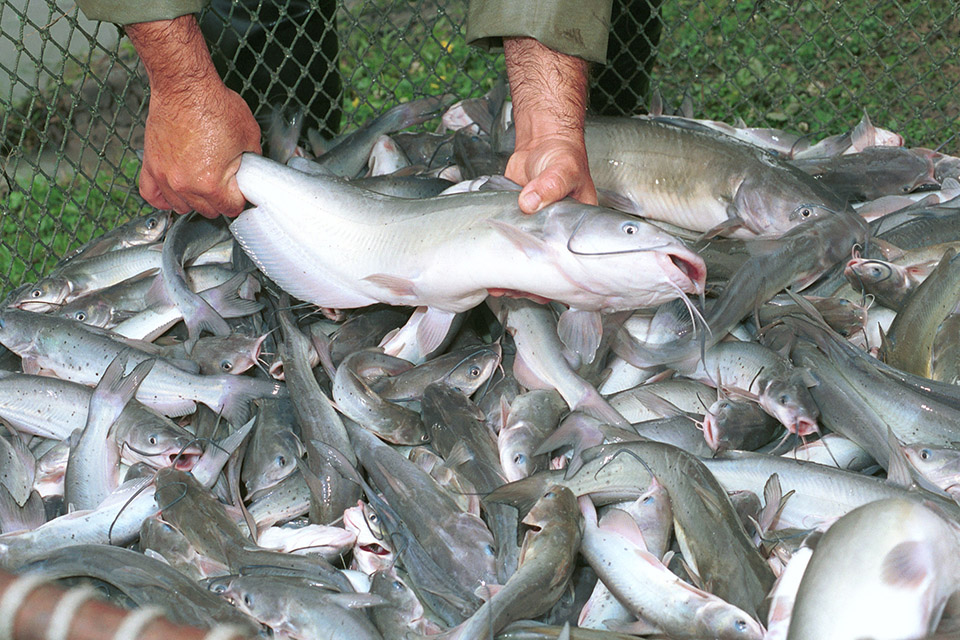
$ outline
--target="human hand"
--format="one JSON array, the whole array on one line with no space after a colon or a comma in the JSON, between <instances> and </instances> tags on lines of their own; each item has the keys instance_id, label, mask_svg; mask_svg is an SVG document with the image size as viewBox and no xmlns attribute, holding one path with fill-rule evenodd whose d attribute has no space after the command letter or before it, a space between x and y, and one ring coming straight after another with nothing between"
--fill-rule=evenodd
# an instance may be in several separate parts
<instances>
[{"instance_id":1,"label":"human hand","mask_svg":"<svg viewBox=\"0 0 960 640\"><path fill-rule=\"evenodd\" d=\"M541 138L515 150L508 162L505 172L506 177L521 185L525 185L519 196L519 206L524 213L531 214L552 203L569 196L587 204L597 204L597 193L589 171L586 153L581 134L578 141L575 136L556 135Z\"/></svg>"},{"instance_id":2,"label":"human hand","mask_svg":"<svg viewBox=\"0 0 960 640\"><path fill-rule=\"evenodd\" d=\"M516 138L515 150L508 162L505 175L524 187L518 201L522 212L530 214L569 195L588 204L597 204L596 190L590 175L584 139L584 124L586 107L587 65L585 60L557 52L530 37L503 38L507 70L511 88Z\"/></svg>"},{"instance_id":3,"label":"human hand","mask_svg":"<svg viewBox=\"0 0 960 640\"><path fill-rule=\"evenodd\" d=\"M249 108L242 98L216 78L205 86L194 86L193 92L168 95L157 91L151 94L145 134L143 166L140 177L140 192L147 202L160 209L173 209L179 213L185 213L193 209L209 219L221 214L231 217L238 215L244 208L245 200L238 187L235 178L243 152L260 153L260 129Z\"/></svg>"},{"instance_id":4,"label":"human hand","mask_svg":"<svg viewBox=\"0 0 960 640\"><path fill-rule=\"evenodd\" d=\"M219 78L194 17L189 15L174 19L127 25L126 30L147 70L151 91L145 134L143 166L140 177L140 192L147 202L160 209L173 209L179 213L186 213L192 209L209 218L219 215L237 216L246 203L237 185L235 177L243 152L260 153L260 130L249 108L240 96L227 88Z\"/></svg>"}]
</instances>

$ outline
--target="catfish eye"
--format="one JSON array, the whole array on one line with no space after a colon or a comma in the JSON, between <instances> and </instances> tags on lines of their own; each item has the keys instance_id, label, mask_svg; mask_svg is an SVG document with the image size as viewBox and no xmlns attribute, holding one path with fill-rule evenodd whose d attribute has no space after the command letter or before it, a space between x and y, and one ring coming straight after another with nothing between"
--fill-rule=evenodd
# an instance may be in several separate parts
<instances>
[{"instance_id":1,"label":"catfish eye","mask_svg":"<svg viewBox=\"0 0 960 640\"><path fill-rule=\"evenodd\" d=\"M42 293L41 289L37 288L37 289L32 290L30 294L32 298L37 298L41 297Z\"/></svg>"},{"instance_id":2,"label":"catfish eye","mask_svg":"<svg viewBox=\"0 0 960 640\"><path fill-rule=\"evenodd\" d=\"M87 316L86 316L85 312L81 311L79 311L75 313L74 318L78 321L83 322L85 321Z\"/></svg>"},{"instance_id":3,"label":"catfish eye","mask_svg":"<svg viewBox=\"0 0 960 640\"><path fill-rule=\"evenodd\" d=\"M472 366L469 371L469 375L474 378L478 377L481 373L481 371L480 367L476 366Z\"/></svg>"},{"instance_id":4,"label":"catfish eye","mask_svg":"<svg viewBox=\"0 0 960 640\"><path fill-rule=\"evenodd\" d=\"M813 213L812 209L809 207L802 207L799 212L801 217L804 218L809 218Z\"/></svg>"},{"instance_id":5,"label":"catfish eye","mask_svg":"<svg viewBox=\"0 0 960 640\"><path fill-rule=\"evenodd\" d=\"M153 230L158 226L159 222L157 218L152 216L145 221L145 227L149 230Z\"/></svg>"},{"instance_id":6,"label":"catfish eye","mask_svg":"<svg viewBox=\"0 0 960 640\"><path fill-rule=\"evenodd\" d=\"M778 402L783 405L787 404L789 401L789 396L785 394L781 394L778 399Z\"/></svg>"},{"instance_id":7,"label":"catfish eye","mask_svg":"<svg viewBox=\"0 0 960 640\"><path fill-rule=\"evenodd\" d=\"M400 581L396 580L394 581L393 581L391 586L396 590L398 591L402 591L403 589L403 585Z\"/></svg>"},{"instance_id":8,"label":"catfish eye","mask_svg":"<svg viewBox=\"0 0 960 640\"><path fill-rule=\"evenodd\" d=\"M224 593L226 591L227 585L223 583L215 583L210 586L210 589L213 593L220 594Z\"/></svg>"},{"instance_id":9,"label":"catfish eye","mask_svg":"<svg viewBox=\"0 0 960 640\"><path fill-rule=\"evenodd\" d=\"M495 556L496 554L496 550L489 544L484 547L484 551L487 555L491 556Z\"/></svg>"},{"instance_id":10,"label":"catfish eye","mask_svg":"<svg viewBox=\"0 0 960 640\"><path fill-rule=\"evenodd\" d=\"M420 438L421 442L428 442L429 440L429 435L427 434L423 434Z\"/></svg>"},{"instance_id":11,"label":"catfish eye","mask_svg":"<svg viewBox=\"0 0 960 640\"><path fill-rule=\"evenodd\" d=\"M650 504L654 502L655 500L654 496L647 496L643 501L644 504Z\"/></svg>"},{"instance_id":12,"label":"catfish eye","mask_svg":"<svg viewBox=\"0 0 960 640\"><path fill-rule=\"evenodd\" d=\"M929 449L922 449L920 452L920 458L923 460L927 460L931 457L932 453Z\"/></svg>"},{"instance_id":13,"label":"catfish eye","mask_svg":"<svg viewBox=\"0 0 960 640\"><path fill-rule=\"evenodd\" d=\"M379 521L379 519L376 513L372 513L368 516L368 520L372 523L375 523Z\"/></svg>"},{"instance_id":14,"label":"catfish eye","mask_svg":"<svg viewBox=\"0 0 960 640\"><path fill-rule=\"evenodd\" d=\"M156 445L158 441L157 437L153 435L152 435L148 437L148 443L151 445Z\"/></svg>"},{"instance_id":15,"label":"catfish eye","mask_svg":"<svg viewBox=\"0 0 960 640\"><path fill-rule=\"evenodd\" d=\"M901 187L901 191L904 193L909 193L910 191L910 186L908 185L903 185L905 186Z\"/></svg>"},{"instance_id":16,"label":"catfish eye","mask_svg":"<svg viewBox=\"0 0 960 640\"><path fill-rule=\"evenodd\" d=\"M221 361L220 366L221 370L228 372L233 369L233 363L228 360L225 360Z\"/></svg>"},{"instance_id":17,"label":"catfish eye","mask_svg":"<svg viewBox=\"0 0 960 640\"><path fill-rule=\"evenodd\" d=\"M735 627L738 632L743 632L747 630L748 626L746 621L742 619L737 619L734 624Z\"/></svg>"},{"instance_id":18,"label":"catfish eye","mask_svg":"<svg viewBox=\"0 0 960 640\"><path fill-rule=\"evenodd\" d=\"M253 599L250 594L245 594L243 598L244 604L248 607L252 607L253 605Z\"/></svg>"},{"instance_id":19,"label":"catfish eye","mask_svg":"<svg viewBox=\"0 0 960 640\"><path fill-rule=\"evenodd\" d=\"M639 225L634 222L624 222L621 226L621 230L628 235L633 235L639 232Z\"/></svg>"},{"instance_id":20,"label":"catfish eye","mask_svg":"<svg viewBox=\"0 0 960 640\"><path fill-rule=\"evenodd\" d=\"M526 460L526 456L522 453L517 453L514 457L513 462L516 464L520 465L525 464Z\"/></svg>"},{"instance_id":21,"label":"catfish eye","mask_svg":"<svg viewBox=\"0 0 960 640\"><path fill-rule=\"evenodd\" d=\"M281 455L278 455L275 460L277 464L277 466L282 467L286 466L286 460L285 456Z\"/></svg>"}]
</instances>

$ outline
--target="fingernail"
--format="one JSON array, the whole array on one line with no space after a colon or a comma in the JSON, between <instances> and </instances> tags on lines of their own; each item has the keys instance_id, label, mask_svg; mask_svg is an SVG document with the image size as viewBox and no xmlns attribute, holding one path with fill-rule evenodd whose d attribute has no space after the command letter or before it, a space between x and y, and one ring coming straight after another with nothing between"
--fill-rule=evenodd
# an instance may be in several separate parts
<instances>
[{"instance_id":1,"label":"fingernail","mask_svg":"<svg viewBox=\"0 0 960 640\"><path fill-rule=\"evenodd\" d=\"M535 212L540 209L541 201L540 195L535 192L529 192L520 196L520 205L523 210L528 211Z\"/></svg>"}]
</instances>

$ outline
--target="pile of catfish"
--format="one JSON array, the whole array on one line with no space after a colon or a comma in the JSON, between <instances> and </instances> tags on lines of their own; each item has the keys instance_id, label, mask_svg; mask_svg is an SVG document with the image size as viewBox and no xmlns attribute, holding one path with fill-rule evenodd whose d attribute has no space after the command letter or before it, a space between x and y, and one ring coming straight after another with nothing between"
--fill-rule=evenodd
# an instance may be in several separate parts
<instances>
[{"instance_id":1,"label":"pile of catfish","mask_svg":"<svg viewBox=\"0 0 960 640\"><path fill-rule=\"evenodd\" d=\"M903 148L903 139L863 121L852 132L811 144L797 135L662 115L588 123L588 143L612 134L606 154L642 168L673 162L670 176L595 177L602 203L654 219L706 262L706 291L647 309L605 310L583 323L564 323L565 306L505 291L453 319L428 348L384 352L417 316L410 307L319 308L292 299L255 268L223 222L155 212L110 231L62 261L49 277L10 293L0 314L0 419L0 568L58 579L92 581L122 606L159 605L173 621L203 627L229 622L249 632L296 638L674 638L905 639L947 637L959 627L947 603L960 586L960 386L960 182L960 160L927 150ZM290 164L371 187L376 180L415 189L407 197L434 197L417 189L502 171L510 140L502 97L458 103L443 118L451 132L388 135L438 108L437 100L401 106L309 161L296 154ZM783 182L763 177L742 156L784 174ZM403 148L391 163L370 149Z\"/></svg>"}]
</instances>

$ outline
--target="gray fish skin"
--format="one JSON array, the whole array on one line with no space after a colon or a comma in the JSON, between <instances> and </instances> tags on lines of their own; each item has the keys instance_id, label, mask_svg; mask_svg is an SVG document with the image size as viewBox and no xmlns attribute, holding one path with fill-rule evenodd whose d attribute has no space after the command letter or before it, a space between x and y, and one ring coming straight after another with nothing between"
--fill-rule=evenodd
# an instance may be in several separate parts
<instances>
[{"instance_id":1,"label":"gray fish skin","mask_svg":"<svg viewBox=\"0 0 960 640\"><path fill-rule=\"evenodd\" d=\"M372 608L370 612L371 618L385 640L410 640L412 633L421 635L436 634L440 629L424 617L424 610L415 593L394 571L377 571L371 577L370 593L382 597L387 600L386 604Z\"/></svg>"},{"instance_id":2,"label":"gray fish skin","mask_svg":"<svg viewBox=\"0 0 960 640\"><path fill-rule=\"evenodd\" d=\"M724 640L762 640L763 628L745 612L713 595L685 584L643 546L643 538L633 520L624 512L610 511L607 521L598 526L596 514L588 498L583 498L580 505L586 519L582 552L605 585L635 614L673 638L698 639L702 637L711 637Z\"/></svg>"},{"instance_id":3,"label":"gray fish skin","mask_svg":"<svg viewBox=\"0 0 960 640\"><path fill-rule=\"evenodd\" d=\"M642 534L646 550L656 558L663 558L672 539L673 528L672 524L673 520L669 497L665 489L655 481L648 491L634 502L621 503L612 505L604 510L621 509L631 516ZM628 624L637 618L610 592L601 580L598 580L588 601L582 608L577 620L577 626L595 629L606 629L610 627L610 621ZM589 525L585 518L585 525ZM600 522L604 523L602 516Z\"/></svg>"},{"instance_id":4,"label":"gray fish skin","mask_svg":"<svg viewBox=\"0 0 960 640\"><path fill-rule=\"evenodd\" d=\"M643 216L698 231L706 231L735 222L734 235L742 237L776 237L810 220L830 216L845 208L843 201L802 172L758 148L721 135L681 128L644 118L589 118L584 131L591 174L599 190L611 191L624 196L637 205Z\"/></svg>"},{"instance_id":5,"label":"gray fish skin","mask_svg":"<svg viewBox=\"0 0 960 640\"><path fill-rule=\"evenodd\" d=\"M470 396L486 382L500 362L500 345L491 345L462 349L436 357L409 370L373 383L370 387L382 398L389 401L407 401L420 400L426 387L430 384L438 382L456 389L465 396Z\"/></svg>"},{"instance_id":6,"label":"gray fish skin","mask_svg":"<svg viewBox=\"0 0 960 640\"><path fill-rule=\"evenodd\" d=\"M536 617L547 611L562 595L573 573L577 551L580 547L583 527L575 497L569 489L561 486L553 486L537 500L536 504L524 518L523 523L535 528L526 534L521 550L519 567L507 583L475 612L472 617L450 635L451 639L471 640L485 637L491 632L495 634L512 621L528 617Z\"/></svg>"},{"instance_id":7,"label":"gray fish skin","mask_svg":"<svg viewBox=\"0 0 960 640\"><path fill-rule=\"evenodd\" d=\"M955 498L960 495L960 451L957 447L957 442L952 446L939 446L917 443L902 447L903 451L910 465L925 478Z\"/></svg>"},{"instance_id":8,"label":"gray fish skin","mask_svg":"<svg viewBox=\"0 0 960 640\"><path fill-rule=\"evenodd\" d=\"M949 597L958 588L958 538L957 523L914 501L891 499L868 504L853 511L836 522L819 541L800 583L787 634L788 640L836 640L852 638L871 638L882 640L924 637L934 631Z\"/></svg>"},{"instance_id":9,"label":"gray fish skin","mask_svg":"<svg viewBox=\"0 0 960 640\"><path fill-rule=\"evenodd\" d=\"M277 636L285 636L293 639L308 640L315 638L328 638L332 640L380 640L381 636L364 611L347 608L356 604L338 606L337 602L380 602L379 597L375 600L367 594L337 594L320 589L306 581L282 576L258 576L233 576L215 579L210 585L210 589L234 603L238 609L271 628Z\"/></svg>"},{"instance_id":10,"label":"gray fish skin","mask_svg":"<svg viewBox=\"0 0 960 640\"><path fill-rule=\"evenodd\" d=\"M706 338L707 349L721 339L757 306L789 286L802 289L849 255L853 246L865 242L868 229L866 223L856 215L842 212L800 226L777 240L766 242L735 272L719 298L707 311L706 320L713 333ZM690 367L700 355L700 341L689 335L666 344L632 344L631 358L619 353L633 364L640 367L660 364L685 363Z\"/></svg>"},{"instance_id":11,"label":"gray fish skin","mask_svg":"<svg viewBox=\"0 0 960 640\"><path fill-rule=\"evenodd\" d=\"M48 520L43 500L37 490L32 490L22 505L12 496L5 485L0 485L0 533L14 533L33 530L43 525Z\"/></svg>"},{"instance_id":12,"label":"gray fish skin","mask_svg":"<svg viewBox=\"0 0 960 640\"><path fill-rule=\"evenodd\" d=\"M262 304L252 299L252 290L257 290L256 281L251 274L237 273L234 277L221 285L204 290L196 294L200 300L211 307L214 312L225 318L242 318L255 313L262 308ZM181 309L167 300L163 299L144 310L125 319L112 329L115 333L129 338L150 341L155 340L184 319ZM189 339L181 346L185 351L190 344Z\"/></svg>"},{"instance_id":13,"label":"gray fish skin","mask_svg":"<svg viewBox=\"0 0 960 640\"><path fill-rule=\"evenodd\" d=\"M321 491L312 490L310 517L322 524L329 524L342 516L344 510L355 504L361 493L361 487L341 474L322 456L315 442L339 452L351 466L356 466L357 458L340 415L335 411L329 398L321 389L309 363L311 342L297 327L289 310L289 299L283 294L278 315L283 336L279 349L286 377L292 390L293 409L301 428L301 433L307 456L306 470L300 471L306 481L311 473L321 480Z\"/></svg>"},{"instance_id":14,"label":"gray fish skin","mask_svg":"<svg viewBox=\"0 0 960 640\"><path fill-rule=\"evenodd\" d=\"M118 341L111 334L62 319L11 309L0 312L0 342L22 357L33 358L39 366L52 370L59 377L84 384L95 384L111 361L129 345ZM236 376L199 376L187 372L159 359L138 392L137 399L145 404L170 415L182 415L193 412L196 401L205 404L236 425L243 424L248 416L250 400L257 397L284 397L286 392L282 385ZM131 363L136 364L150 358L152 354L134 350L130 358Z\"/></svg>"},{"instance_id":15,"label":"gray fish skin","mask_svg":"<svg viewBox=\"0 0 960 640\"><path fill-rule=\"evenodd\" d=\"M291 314L287 311L280 311L278 316L283 333L283 341L280 346L281 357L290 368L291 383L296 392L292 395L294 412L300 425L305 444L309 447L312 440L318 440L340 452L354 466L357 460L345 427L326 394L322 392L309 364L309 355L310 343L307 338L295 325ZM352 504L360 493L356 490L346 490L344 500L348 500ZM310 460L310 467L315 472L320 472L319 460ZM286 296L282 296L280 306L285 306ZM332 512L341 511L340 507L332 508Z\"/></svg>"},{"instance_id":16,"label":"gray fish skin","mask_svg":"<svg viewBox=\"0 0 960 640\"><path fill-rule=\"evenodd\" d=\"M762 496L764 487L771 475L777 474L784 494L794 491L778 518L778 528L793 527L803 529L821 528L864 504L889 498L908 499L933 501L940 508L960 516L956 506L931 493L924 491L910 491L890 484L880 479L811 462L807 462L784 457L747 452L726 452L717 457L701 460L727 492L746 490Z\"/></svg>"},{"instance_id":17,"label":"gray fish skin","mask_svg":"<svg viewBox=\"0 0 960 640\"><path fill-rule=\"evenodd\" d=\"M350 178L358 177L366 168L369 155L378 138L382 135L389 134L423 122L432 117L445 100L445 97L430 97L401 104L387 111L356 131L344 137L338 144L316 159L315 162L332 175Z\"/></svg>"},{"instance_id":18,"label":"gray fish skin","mask_svg":"<svg viewBox=\"0 0 960 640\"><path fill-rule=\"evenodd\" d=\"M960 410L931 392L931 387L915 388L891 378L881 371L881 364L852 347L848 350L842 339L832 336L819 327L811 327L809 323L797 324L798 330L810 332L826 356L818 354L805 339L797 341L794 350L811 360L824 363L816 366L831 367L845 379L854 394L866 404L876 417L872 424L876 424L877 420L890 427L899 440L907 444L919 442L938 444L948 444L956 440L954 425L960 421ZM882 447L875 442L868 446L868 440L854 438L852 432L846 435L865 448L883 465L887 460ZM886 430L880 427L881 434L873 433L874 438L885 442ZM820 374L827 378L832 372L826 369ZM815 386L810 391L819 392Z\"/></svg>"},{"instance_id":19,"label":"gray fish skin","mask_svg":"<svg viewBox=\"0 0 960 640\"><path fill-rule=\"evenodd\" d=\"M241 530L238 524L227 515L224 505L218 501L190 475L175 470L167 469L157 475L156 494L163 518L178 528L191 543L201 556L226 565L231 571L241 573L253 566L271 566L271 563L289 570L309 572L311 579L327 588L349 592L352 588L344 576L321 558L310 558L258 548Z\"/></svg>"},{"instance_id":20,"label":"gray fish skin","mask_svg":"<svg viewBox=\"0 0 960 640\"><path fill-rule=\"evenodd\" d=\"M429 439L419 416L411 410L394 403L386 401L370 388L364 374L365 370L383 367L399 367L405 361L374 351L361 351L347 357L337 369L332 388L333 399L344 414L387 441L396 444L417 445L426 443ZM407 363L406 369L413 365Z\"/></svg>"},{"instance_id":21,"label":"gray fish skin","mask_svg":"<svg viewBox=\"0 0 960 640\"><path fill-rule=\"evenodd\" d=\"M126 280L118 284L82 297L60 308L58 316L102 328L111 328L138 312L145 311L155 301L148 295L155 282L156 276L148 276L137 279ZM186 268L186 279L192 290L198 292L222 285L234 277L237 273L218 265L206 265Z\"/></svg>"},{"instance_id":22,"label":"gray fish skin","mask_svg":"<svg viewBox=\"0 0 960 640\"><path fill-rule=\"evenodd\" d=\"M114 250L135 246L152 244L160 241L163 237L170 225L172 212L157 210L113 228L88 242L66 257L63 262L81 260Z\"/></svg>"},{"instance_id":23,"label":"gray fish skin","mask_svg":"<svg viewBox=\"0 0 960 640\"><path fill-rule=\"evenodd\" d=\"M757 404L750 402L738 402L725 397L719 399L707 409L703 423L703 435L711 450L720 451L729 449L756 450L773 439L779 429L777 420L763 411Z\"/></svg>"},{"instance_id":24,"label":"gray fish skin","mask_svg":"<svg viewBox=\"0 0 960 640\"><path fill-rule=\"evenodd\" d=\"M601 505L636 499L649 489L653 477L640 461L628 455L620 455L611 459L601 456L586 461L580 470L570 478L566 478L563 470L538 472L526 478L506 484L484 498L485 502L500 502L514 506L522 515L530 510L537 499L545 493L551 485L560 484L569 488L578 497L588 494L595 504Z\"/></svg>"},{"instance_id":25,"label":"gray fish skin","mask_svg":"<svg viewBox=\"0 0 960 640\"><path fill-rule=\"evenodd\" d=\"M934 166L930 159L908 148L875 146L854 154L842 155L824 159L792 160L792 164L815 178L838 196L848 201L859 202L871 200L887 195L903 195L920 189L939 188L939 184L934 175Z\"/></svg>"},{"instance_id":26,"label":"gray fish skin","mask_svg":"<svg viewBox=\"0 0 960 640\"><path fill-rule=\"evenodd\" d=\"M519 480L547 467L547 457L534 455L540 444L558 427L561 416L568 411L568 407L557 392L552 390L533 390L519 396L509 405L509 411L498 434L498 448L502 470L506 481Z\"/></svg>"},{"instance_id":27,"label":"gray fish skin","mask_svg":"<svg viewBox=\"0 0 960 640\"><path fill-rule=\"evenodd\" d=\"M273 486L297 470L296 460L302 456L306 449L300 439L299 430L291 401L286 399L269 399L258 401L257 421L246 452L241 470L241 480L244 482L248 496Z\"/></svg>"},{"instance_id":28,"label":"gray fish skin","mask_svg":"<svg viewBox=\"0 0 960 640\"><path fill-rule=\"evenodd\" d=\"M119 448L109 436L109 432L136 391L156 362L148 359L137 365L126 377L123 372L127 361L126 355L122 353L107 368L90 397L89 407L85 424L76 441L71 447L65 479L65 501L69 508L81 510L95 508L119 485Z\"/></svg>"},{"instance_id":29,"label":"gray fish skin","mask_svg":"<svg viewBox=\"0 0 960 640\"><path fill-rule=\"evenodd\" d=\"M432 445L458 474L462 475L482 494L490 493L505 483L494 433L483 422L484 417L479 408L457 390L442 383L433 383L425 388L421 408L424 424L430 433ZM518 518L514 510L504 505L488 503L485 509L488 523L496 541L497 555L497 574L501 584L505 583L516 569L519 553L516 542L517 536Z\"/></svg>"},{"instance_id":30,"label":"gray fish skin","mask_svg":"<svg viewBox=\"0 0 960 640\"><path fill-rule=\"evenodd\" d=\"M581 310L607 312L652 305L700 290L705 270L701 259L671 236L642 221L609 209L595 208L568 200L550 205L537 216L523 216L517 205L515 192L491 191L450 195L424 200L392 199L330 179L309 178L250 153L243 158L237 177L241 192L258 207L246 211L231 224L232 233L256 265L291 295L324 307L347 309L379 303L429 307L436 322L450 322L453 314L471 309L497 289L520 291L564 302ZM641 280L631 276L639 270L649 275ZM484 258L494 253L502 259L492 262ZM431 326L430 336L441 330Z\"/></svg>"},{"instance_id":31,"label":"gray fish skin","mask_svg":"<svg viewBox=\"0 0 960 640\"><path fill-rule=\"evenodd\" d=\"M572 410L580 410L602 421L624 428L628 428L629 422L598 393L596 388L577 374L563 356L563 346L557 334L556 323L552 310L548 307L521 299L500 298L487 301L494 313L506 314L502 322L507 332L512 336L517 347L517 353L513 368L514 374L522 385L530 389L555 389L563 398Z\"/></svg>"},{"instance_id":32,"label":"gray fish skin","mask_svg":"<svg viewBox=\"0 0 960 640\"><path fill-rule=\"evenodd\" d=\"M401 175L389 174L374 177L362 178L352 181L355 186L385 195L410 199L422 199L438 196L453 184L443 178L420 175Z\"/></svg>"},{"instance_id":33,"label":"gray fish skin","mask_svg":"<svg viewBox=\"0 0 960 640\"><path fill-rule=\"evenodd\" d=\"M931 378L949 384L960 385L960 314L955 307L939 326L932 346L931 363Z\"/></svg>"},{"instance_id":34,"label":"gray fish skin","mask_svg":"<svg viewBox=\"0 0 960 640\"><path fill-rule=\"evenodd\" d=\"M198 582L214 576L229 575L229 570L227 566L212 559L203 557L179 528L165 521L159 513L143 520L140 531L139 546L143 553L154 557L158 555L168 564L192 580Z\"/></svg>"},{"instance_id":35,"label":"gray fish skin","mask_svg":"<svg viewBox=\"0 0 960 640\"><path fill-rule=\"evenodd\" d=\"M63 269L46 277L12 301L11 306L29 311L42 312L54 311L61 305L70 302L90 293L103 289L140 275L158 271L161 265L161 255L158 246L151 245L110 252L87 260L69 262Z\"/></svg>"},{"instance_id":36,"label":"gray fish skin","mask_svg":"<svg viewBox=\"0 0 960 640\"><path fill-rule=\"evenodd\" d=\"M960 290L960 254L952 249L945 254L936 268L908 299L893 322L881 348L881 357L887 364L918 376L930 378L933 345L937 329L956 305Z\"/></svg>"},{"instance_id":37,"label":"gray fish skin","mask_svg":"<svg viewBox=\"0 0 960 640\"><path fill-rule=\"evenodd\" d=\"M724 490L707 468L696 457L670 445L652 442L637 442L595 447L586 454L605 460L634 456L646 463L670 496L675 525L685 544L680 545L688 562L694 563L696 570L711 592L755 617L762 608L764 600L773 583L773 574L743 528Z\"/></svg>"},{"instance_id":38,"label":"gray fish skin","mask_svg":"<svg viewBox=\"0 0 960 640\"><path fill-rule=\"evenodd\" d=\"M89 577L102 580L116 587L139 606L160 606L168 617L179 624L206 627L221 624L237 625L249 633L254 633L256 626L253 621L165 563L128 549L102 545L78 544L53 551L20 568L20 572L41 575L50 579Z\"/></svg>"},{"instance_id":39,"label":"gray fish skin","mask_svg":"<svg viewBox=\"0 0 960 640\"><path fill-rule=\"evenodd\" d=\"M22 565L56 549L83 543L124 545L136 540L143 519L157 512L157 507L152 486L142 480L133 480L120 486L94 510L77 511L58 517L31 531L0 535L0 566L9 571L15 570Z\"/></svg>"},{"instance_id":40,"label":"gray fish skin","mask_svg":"<svg viewBox=\"0 0 960 640\"><path fill-rule=\"evenodd\" d=\"M188 245L193 238L194 229L186 230L191 216L180 216L171 227L163 246L161 271L157 289L166 301L176 306L188 329L188 338L185 344L188 353L192 350L202 331L206 330L218 336L228 336L231 330L223 318L211 307L209 303L191 290L186 283L183 262Z\"/></svg>"},{"instance_id":41,"label":"gray fish skin","mask_svg":"<svg viewBox=\"0 0 960 640\"><path fill-rule=\"evenodd\" d=\"M248 508L250 514L256 522L259 531L275 524L289 520L307 513L310 507L311 494L308 486L300 472L294 472L273 486L262 490L253 496Z\"/></svg>"},{"instance_id":42,"label":"gray fish skin","mask_svg":"<svg viewBox=\"0 0 960 640\"><path fill-rule=\"evenodd\" d=\"M92 392L90 388L76 383L49 377L23 374L0 375L0 416L20 432L65 441L73 431L84 426ZM183 467L189 468L191 458L201 453L198 447L190 444L192 438L191 434L161 414L133 400L124 407L111 433L120 449L122 460L126 463L145 462L156 468L174 464L175 455L182 452L183 456L178 462Z\"/></svg>"},{"instance_id":43,"label":"gray fish skin","mask_svg":"<svg viewBox=\"0 0 960 640\"><path fill-rule=\"evenodd\" d=\"M818 408L808 390L802 370L797 370L787 358L761 344L750 342L729 341L716 344L705 352L695 371L687 371L689 376L720 386L745 391L757 397L761 407L793 433L808 435L817 431Z\"/></svg>"},{"instance_id":44,"label":"gray fish skin","mask_svg":"<svg viewBox=\"0 0 960 640\"><path fill-rule=\"evenodd\" d=\"M0 485L6 488L10 496L18 506L23 506L30 496L36 475L37 460L22 438L14 435L8 438L0 436Z\"/></svg>"},{"instance_id":45,"label":"gray fish skin","mask_svg":"<svg viewBox=\"0 0 960 640\"><path fill-rule=\"evenodd\" d=\"M496 582L494 538L483 521L471 514L463 513L430 476L366 430L347 421L346 425L359 460L375 485L383 494L386 501L400 516L423 547L457 582L463 594L472 594L477 587Z\"/></svg>"}]
</instances>

